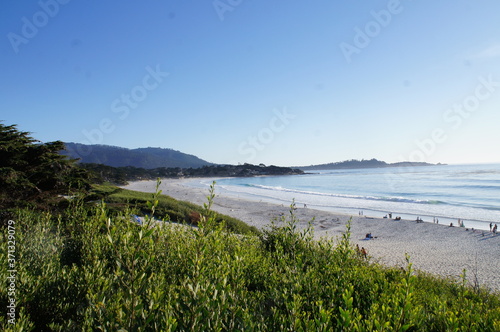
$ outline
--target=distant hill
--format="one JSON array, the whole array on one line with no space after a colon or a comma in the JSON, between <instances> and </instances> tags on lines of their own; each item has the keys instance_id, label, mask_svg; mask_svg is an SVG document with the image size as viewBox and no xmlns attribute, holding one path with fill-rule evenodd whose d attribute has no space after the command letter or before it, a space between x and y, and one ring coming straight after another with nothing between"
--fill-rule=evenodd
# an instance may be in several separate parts
<instances>
[{"instance_id":1,"label":"distant hill","mask_svg":"<svg viewBox=\"0 0 500 332\"><path fill-rule=\"evenodd\" d=\"M93 163L116 167L122 167L131 166L140 168L151 169L163 167L197 168L210 165L210 163L195 156L183 153L172 149L162 148L152 148L154 147L131 149L106 145L88 145L77 143L64 143L66 147L66 151L61 151L61 154L74 158L80 159L80 163Z\"/></svg>"},{"instance_id":2,"label":"distant hill","mask_svg":"<svg viewBox=\"0 0 500 332\"><path fill-rule=\"evenodd\" d=\"M351 160L317 165L305 166L296 167L302 170L320 170L343 169L349 169L372 168L401 167L413 167L424 166L443 165L441 164L434 164L422 162L409 162L387 163L376 159L364 160L356 160Z\"/></svg>"}]
</instances>

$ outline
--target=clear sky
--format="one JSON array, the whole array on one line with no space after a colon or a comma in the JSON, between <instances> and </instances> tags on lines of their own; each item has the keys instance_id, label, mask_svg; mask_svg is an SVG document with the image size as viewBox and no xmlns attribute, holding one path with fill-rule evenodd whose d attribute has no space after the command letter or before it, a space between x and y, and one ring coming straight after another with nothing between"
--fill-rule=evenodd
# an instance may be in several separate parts
<instances>
[{"instance_id":1,"label":"clear sky","mask_svg":"<svg viewBox=\"0 0 500 332\"><path fill-rule=\"evenodd\" d=\"M20 130L32 132L32 136L44 142L58 140L72 142L106 144L132 148L149 146L171 148L217 163L261 163L290 166L317 164L353 159L375 158L390 162L406 160L451 163L500 162L500 2L496 0L306 1L211 0L205 1L182 0L108 1L59 0L23 1L5 0L0 11L0 119L6 124L18 124Z\"/></svg>"}]
</instances>

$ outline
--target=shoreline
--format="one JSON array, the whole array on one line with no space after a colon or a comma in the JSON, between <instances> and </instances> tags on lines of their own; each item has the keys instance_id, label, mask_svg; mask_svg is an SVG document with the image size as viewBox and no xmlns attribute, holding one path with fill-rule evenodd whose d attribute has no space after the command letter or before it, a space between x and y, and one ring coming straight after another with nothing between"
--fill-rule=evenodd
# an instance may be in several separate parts
<instances>
[{"instance_id":1,"label":"shoreline","mask_svg":"<svg viewBox=\"0 0 500 332\"><path fill-rule=\"evenodd\" d=\"M344 205L338 202L330 203L322 202L324 203L311 202L307 192L305 195L299 191L287 195L287 199L266 196L265 190L260 193L239 192L238 186L230 185L219 185L230 197L237 196L247 200L258 201L263 201L272 203L289 205L293 198L298 206L306 203L311 208L336 214L358 215L358 213L362 212L361 216L365 215L370 217L379 218L395 219L398 217L405 220L415 221L419 220L428 223L433 223L446 226L460 227L460 221L464 228L479 230L489 230L489 223L497 223L496 219L484 220L472 218L454 217L447 216L444 211L438 211L434 214L429 211L417 213L414 211L408 211L403 207L397 206L387 207L387 209L382 209L374 207L354 207L350 204ZM207 179L202 178L185 181L190 185L198 183L198 188L201 183L205 183L208 189ZM392 214L392 218L388 217Z\"/></svg>"},{"instance_id":2,"label":"shoreline","mask_svg":"<svg viewBox=\"0 0 500 332\"><path fill-rule=\"evenodd\" d=\"M468 281L472 284L476 277L479 285L500 292L500 260L496 259L500 246L500 234L495 235L487 231L462 228L427 222L420 223L403 219L398 221L391 219L346 214L303 207L299 203L294 213L299 221L297 228L304 229L312 219L316 239L324 237L339 237L346 229L346 223L351 217L351 243L365 248L373 260L388 266L406 266L405 254L408 253L414 269L447 277L458 278L466 268ZM260 229L270 225L272 219L289 215L290 205L253 200L246 197L241 197L236 193L221 192L216 185L215 190L216 196L213 203L213 210L239 219ZM184 179L163 179L160 187L162 194L200 205L207 202L208 187L194 187L186 184L199 180L210 183L217 178L186 178ZM127 189L146 192L154 192L157 181L137 181L121 187ZM366 233L371 233L375 239L365 240Z\"/></svg>"}]
</instances>

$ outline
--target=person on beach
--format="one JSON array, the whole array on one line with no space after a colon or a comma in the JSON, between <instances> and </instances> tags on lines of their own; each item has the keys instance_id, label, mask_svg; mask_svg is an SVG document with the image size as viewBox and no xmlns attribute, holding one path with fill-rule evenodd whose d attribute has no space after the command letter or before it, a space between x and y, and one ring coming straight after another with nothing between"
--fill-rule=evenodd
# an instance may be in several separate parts
<instances>
[{"instance_id":1,"label":"person on beach","mask_svg":"<svg viewBox=\"0 0 500 332\"><path fill-rule=\"evenodd\" d=\"M365 237L365 240L369 240L374 239L374 238L371 233L367 233Z\"/></svg>"},{"instance_id":2,"label":"person on beach","mask_svg":"<svg viewBox=\"0 0 500 332\"><path fill-rule=\"evenodd\" d=\"M365 248L363 246L361 249L361 255L364 256L362 257L366 259L367 257L367 252Z\"/></svg>"},{"instance_id":3,"label":"person on beach","mask_svg":"<svg viewBox=\"0 0 500 332\"><path fill-rule=\"evenodd\" d=\"M358 243L356 246L356 251L359 257L364 258L366 259L367 257L367 252L365 248L363 246L360 250Z\"/></svg>"},{"instance_id":4,"label":"person on beach","mask_svg":"<svg viewBox=\"0 0 500 332\"><path fill-rule=\"evenodd\" d=\"M495 224L493 228L493 233L496 234L497 230L497 224Z\"/></svg>"},{"instance_id":5,"label":"person on beach","mask_svg":"<svg viewBox=\"0 0 500 332\"><path fill-rule=\"evenodd\" d=\"M492 232L492 223L489 224L490 232Z\"/></svg>"}]
</instances>

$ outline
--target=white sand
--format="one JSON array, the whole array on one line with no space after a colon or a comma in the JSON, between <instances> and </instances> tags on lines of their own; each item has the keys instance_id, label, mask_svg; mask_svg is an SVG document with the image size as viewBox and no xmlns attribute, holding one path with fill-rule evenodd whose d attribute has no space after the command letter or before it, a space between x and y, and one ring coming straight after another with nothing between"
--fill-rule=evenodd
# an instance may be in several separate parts
<instances>
[{"instance_id":1,"label":"white sand","mask_svg":"<svg viewBox=\"0 0 500 332\"><path fill-rule=\"evenodd\" d=\"M467 230L463 228L404 220L398 221L357 215L352 217L351 237L353 243L365 248L372 259L386 265L397 266L406 266L405 253L409 254L414 269L436 274L458 278L465 268L467 271L467 278L473 284L477 281L480 285L500 292L500 235L488 232ZM289 206L243 199L229 193L219 194L216 186L216 195L212 210L240 219L252 226L262 228L270 224L271 220L283 214L289 216ZM313 224L316 237L339 236L346 230L346 223L351 216L306 208L297 205L296 215L300 220L299 226L304 227L314 218ZM160 188L164 194L182 200L201 205L207 202L208 189L202 189L186 186L186 182L194 179L164 179ZM131 183L123 188L146 192L154 192L156 181L139 181ZM364 240L366 233L370 233L376 238L372 240Z\"/></svg>"}]
</instances>

